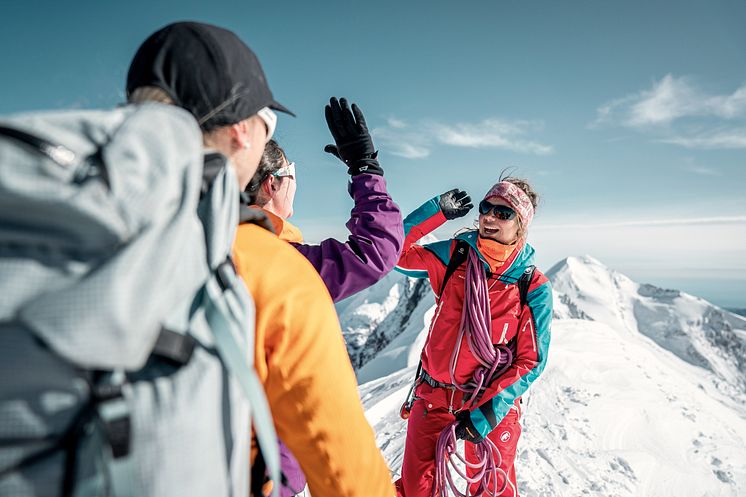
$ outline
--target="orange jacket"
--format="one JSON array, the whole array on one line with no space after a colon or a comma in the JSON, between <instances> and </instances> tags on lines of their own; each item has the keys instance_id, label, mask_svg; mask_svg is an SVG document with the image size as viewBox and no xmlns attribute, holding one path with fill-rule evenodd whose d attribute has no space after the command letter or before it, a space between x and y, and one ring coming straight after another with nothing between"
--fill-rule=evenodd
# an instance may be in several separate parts
<instances>
[{"instance_id":1,"label":"orange jacket","mask_svg":"<svg viewBox=\"0 0 746 497\"><path fill-rule=\"evenodd\" d=\"M266 215L272 224L274 231L280 239L290 243L303 243L303 237L299 228L288 221L267 210L257 206L252 206L250 207L260 211Z\"/></svg>"},{"instance_id":2,"label":"orange jacket","mask_svg":"<svg viewBox=\"0 0 746 497\"><path fill-rule=\"evenodd\" d=\"M298 460L307 478L311 494L320 497L393 497L395 492L387 466L376 444L373 431L365 417L358 394L355 375L348 356L332 301L320 277L311 265L298 251L269 232L255 225L245 224L239 226L234 244L234 258L237 269L255 300L256 318L255 367L263 383L279 436Z\"/></svg>"}]
</instances>

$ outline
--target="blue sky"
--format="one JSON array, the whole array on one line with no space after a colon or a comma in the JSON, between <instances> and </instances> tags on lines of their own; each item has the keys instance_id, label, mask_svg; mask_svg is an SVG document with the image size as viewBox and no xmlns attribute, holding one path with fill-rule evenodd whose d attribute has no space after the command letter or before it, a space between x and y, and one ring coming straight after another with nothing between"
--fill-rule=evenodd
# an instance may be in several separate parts
<instances>
[{"instance_id":1,"label":"blue sky","mask_svg":"<svg viewBox=\"0 0 746 497\"><path fill-rule=\"evenodd\" d=\"M746 307L746 5L741 1L582 1L360 2L138 1L120 2L2 2L0 114L51 108L98 108L120 104L129 60L146 36L168 22L189 19L215 23L236 31L259 55L277 99L299 114L297 119L281 117L277 137L298 166L299 186L294 220L312 241L328 234L342 237L349 208L344 168L321 150L329 140L322 109L330 95L347 96L361 105L372 128L392 195L405 212L444 190L459 186L479 199L507 166L533 182L544 198L531 233L541 269L568 255L589 254L639 281L683 289L723 305ZM439 234L445 237L463 224L449 223Z\"/></svg>"}]
</instances>

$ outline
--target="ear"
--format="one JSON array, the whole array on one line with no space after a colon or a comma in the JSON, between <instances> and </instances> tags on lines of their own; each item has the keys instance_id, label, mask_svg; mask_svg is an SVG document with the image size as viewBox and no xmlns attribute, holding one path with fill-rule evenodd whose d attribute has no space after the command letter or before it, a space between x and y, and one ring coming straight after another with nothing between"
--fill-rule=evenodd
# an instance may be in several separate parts
<instances>
[{"instance_id":1,"label":"ear","mask_svg":"<svg viewBox=\"0 0 746 497\"><path fill-rule=\"evenodd\" d=\"M273 194L278 188L276 184L274 176L270 175L262 182L260 186L261 190L269 197L272 197Z\"/></svg>"},{"instance_id":2,"label":"ear","mask_svg":"<svg viewBox=\"0 0 746 497\"><path fill-rule=\"evenodd\" d=\"M251 146L249 142L248 124L246 120L244 120L229 126L231 142L231 146L235 149L239 149L248 148L247 145Z\"/></svg>"}]
</instances>

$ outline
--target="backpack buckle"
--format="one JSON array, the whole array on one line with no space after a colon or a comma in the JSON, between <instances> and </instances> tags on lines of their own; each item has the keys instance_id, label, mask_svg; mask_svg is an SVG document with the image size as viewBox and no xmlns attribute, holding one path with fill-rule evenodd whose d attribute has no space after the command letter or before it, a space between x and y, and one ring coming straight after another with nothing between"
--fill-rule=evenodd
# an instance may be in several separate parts
<instances>
[{"instance_id":1,"label":"backpack buckle","mask_svg":"<svg viewBox=\"0 0 746 497\"><path fill-rule=\"evenodd\" d=\"M128 455L131 447L131 420L129 407L124 397L122 388L124 381L123 377L118 381L121 374L112 373L109 381L95 385L92 392L92 397L98 417L101 422L104 435L111 447L113 459L118 459Z\"/></svg>"}]
</instances>

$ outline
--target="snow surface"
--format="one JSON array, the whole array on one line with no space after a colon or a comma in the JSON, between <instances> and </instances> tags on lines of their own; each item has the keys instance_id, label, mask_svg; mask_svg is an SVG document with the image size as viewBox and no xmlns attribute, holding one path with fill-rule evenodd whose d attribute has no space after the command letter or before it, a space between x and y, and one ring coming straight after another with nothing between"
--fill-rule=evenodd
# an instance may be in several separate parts
<instances>
[{"instance_id":1,"label":"snow surface","mask_svg":"<svg viewBox=\"0 0 746 497\"><path fill-rule=\"evenodd\" d=\"M523 430L516 461L520 495L525 497L554 496L746 496L746 400L744 372L746 361L746 320L694 296L637 283L588 256L564 259L547 272L555 290L555 317L547 369L524 398ZM399 418L399 410L413 379L416 364L433 312L434 298L428 293L411 297L417 302L400 302L390 310L380 307L370 331L391 340L358 369L361 398L381 449L395 477L400 473L407 424ZM391 313L408 314L402 330L383 329ZM381 302L382 288L405 284L407 277L394 276L370 292ZM340 315L342 324L355 313L349 305ZM366 292L357 296L356 306L366 301Z\"/></svg>"}]
</instances>

